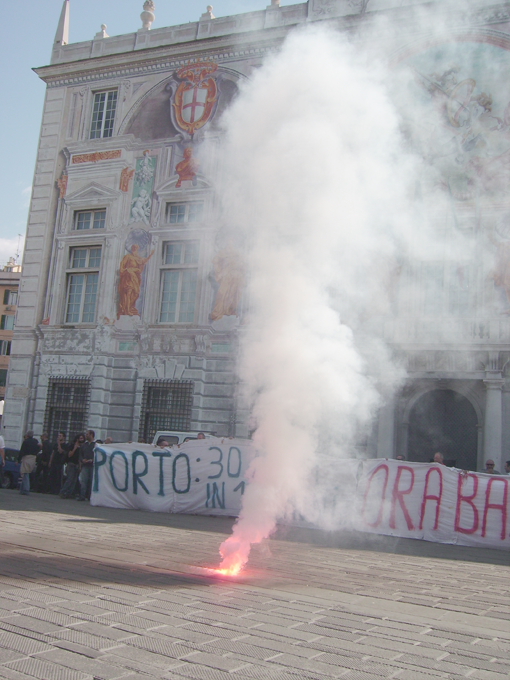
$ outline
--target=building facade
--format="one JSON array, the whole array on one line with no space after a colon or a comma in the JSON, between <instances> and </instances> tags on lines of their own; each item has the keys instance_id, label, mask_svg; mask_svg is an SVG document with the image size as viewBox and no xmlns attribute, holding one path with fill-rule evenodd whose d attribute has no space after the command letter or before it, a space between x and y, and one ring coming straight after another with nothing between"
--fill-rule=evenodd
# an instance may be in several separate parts
<instances>
[{"instance_id":1,"label":"building facade","mask_svg":"<svg viewBox=\"0 0 510 680\"><path fill-rule=\"evenodd\" d=\"M15 316L17 308L21 268L12 257L7 264L0 272L0 402L3 410L11 351L14 328Z\"/></svg>"},{"instance_id":2,"label":"building facade","mask_svg":"<svg viewBox=\"0 0 510 680\"><path fill-rule=\"evenodd\" d=\"M425 114L419 125L410 120L409 138L425 157L424 187L431 185L449 195L449 208L436 216L439 229L461 232L469 237L473 252L452 263L451 258L397 263L387 285L394 287L394 308L382 322L383 335L407 370L406 386L381 409L371 434L359 446L360 456L394 456L401 453L412 460L428 460L438 448L460 467L475 469L491 456L500 468L510 452L510 203L509 199L510 93L501 75L510 64L510 11L506 3L468 2L460 14L455 3L436 3L445 28L440 39L422 27L415 12L429 3L387 0L317 0L281 7L277 1L257 12L215 19L209 8L197 23L153 30L154 6L150 0L144 4L143 26L136 33L109 38L103 29L92 41L68 45L68 4L66 0L49 65L35 70L47 87L25 250L4 430L9 445L19 445L23 429L75 432L88 426L116 441L149 440L157 429L202 430L224 435L248 436L248 414L240 407L235 366L243 309L239 252L223 238L215 189L221 148L220 117L265 56L278 50L288 33L310 22L324 23L359 40L359 31L384 15L393 25L407 28L401 43L381 44L379 53L396 69L406 66L417 76L409 86ZM413 290L412 302L398 293Z\"/></svg>"}]
</instances>

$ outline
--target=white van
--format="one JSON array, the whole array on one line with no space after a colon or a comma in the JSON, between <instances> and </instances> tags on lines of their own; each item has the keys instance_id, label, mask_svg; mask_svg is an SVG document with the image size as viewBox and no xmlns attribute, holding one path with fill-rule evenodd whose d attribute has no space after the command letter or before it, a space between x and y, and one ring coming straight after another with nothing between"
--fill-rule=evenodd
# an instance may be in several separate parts
<instances>
[{"instance_id":1,"label":"white van","mask_svg":"<svg viewBox=\"0 0 510 680\"><path fill-rule=\"evenodd\" d=\"M157 446L159 441L163 440L167 441L170 446L181 444L186 440L195 440L198 438L198 434L203 434L205 438L210 438L214 436L213 434L205 432L192 432L170 431L157 431L152 442L152 446Z\"/></svg>"}]
</instances>

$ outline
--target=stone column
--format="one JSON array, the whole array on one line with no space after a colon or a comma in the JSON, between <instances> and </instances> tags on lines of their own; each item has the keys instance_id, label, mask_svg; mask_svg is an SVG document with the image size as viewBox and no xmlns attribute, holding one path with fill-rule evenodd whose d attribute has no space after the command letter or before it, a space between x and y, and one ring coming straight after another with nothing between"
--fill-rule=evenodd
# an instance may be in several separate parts
<instances>
[{"instance_id":1,"label":"stone column","mask_svg":"<svg viewBox=\"0 0 510 680\"><path fill-rule=\"evenodd\" d=\"M490 459L494 460L496 468L500 471L503 463L502 448L502 389L504 382L500 375L497 377L491 377L484 380L486 388L486 402L484 424L484 467L486 460Z\"/></svg>"},{"instance_id":2,"label":"stone column","mask_svg":"<svg viewBox=\"0 0 510 680\"><path fill-rule=\"evenodd\" d=\"M389 399L379 411L377 439L377 457L389 458L393 458L395 454L395 404L393 399Z\"/></svg>"}]
</instances>

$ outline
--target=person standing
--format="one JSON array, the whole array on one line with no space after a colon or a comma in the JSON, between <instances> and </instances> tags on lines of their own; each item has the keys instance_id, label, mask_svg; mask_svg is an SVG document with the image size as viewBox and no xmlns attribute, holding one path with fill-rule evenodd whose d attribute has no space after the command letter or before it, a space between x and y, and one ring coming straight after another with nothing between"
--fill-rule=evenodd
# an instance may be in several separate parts
<instances>
[{"instance_id":1,"label":"person standing","mask_svg":"<svg viewBox=\"0 0 510 680\"><path fill-rule=\"evenodd\" d=\"M86 441L81 445L79 450L80 470L79 478L80 492L77 500L82 501L91 499L90 498L92 483L95 441L95 432L92 430L88 430L86 434Z\"/></svg>"},{"instance_id":2,"label":"person standing","mask_svg":"<svg viewBox=\"0 0 510 680\"><path fill-rule=\"evenodd\" d=\"M3 438L0 434L0 488L3 487L4 477L3 469L5 464L5 443Z\"/></svg>"},{"instance_id":3,"label":"person standing","mask_svg":"<svg viewBox=\"0 0 510 680\"><path fill-rule=\"evenodd\" d=\"M46 432L41 435L41 451L38 453L36 461L35 484L35 491L43 493L47 493L48 489L49 465L51 457L53 445L49 440L49 436Z\"/></svg>"},{"instance_id":4,"label":"person standing","mask_svg":"<svg viewBox=\"0 0 510 680\"><path fill-rule=\"evenodd\" d=\"M79 434L74 439L72 445L69 449L66 459L66 480L60 492L60 498L69 498L73 496L78 478L79 470L79 450L81 445L85 442L85 438L83 434Z\"/></svg>"},{"instance_id":5,"label":"person standing","mask_svg":"<svg viewBox=\"0 0 510 680\"><path fill-rule=\"evenodd\" d=\"M500 475L501 473L495 468L495 464L494 460L490 459L488 459L485 464L485 468L480 471L486 474L496 475Z\"/></svg>"},{"instance_id":6,"label":"person standing","mask_svg":"<svg viewBox=\"0 0 510 680\"><path fill-rule=\"evenodd\" d=\"M21 465L20 471L22 478L20 490L20 494L27 495L30 493L30 473L34 470L36 463L36 457L41 449L39 442L34 437L34 432L30 430L25 433L23 444L22 442L18 459Z\"/></svg>"},{"instance_id":7,"label":"person standing","mask_svg":"<svg viewBox=\"0 0 510 680\"><path fill-rule=\"evenodd\" d=\"M53 447L49 463L49 492L55 495L59 495L62 485L62 481L63 467L66 461L67 455L69 451L69 444L66 443L66 433L62 431L58 433L57 442Z\"/></svg>"}]
</instances>

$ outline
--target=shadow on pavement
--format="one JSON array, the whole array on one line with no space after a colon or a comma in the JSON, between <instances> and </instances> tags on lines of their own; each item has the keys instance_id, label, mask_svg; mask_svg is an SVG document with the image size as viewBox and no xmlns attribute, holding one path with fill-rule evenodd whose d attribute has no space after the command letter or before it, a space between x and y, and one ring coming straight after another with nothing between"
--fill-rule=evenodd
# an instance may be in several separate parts
<instances>
[{"instance_id":1,"label":"shadow on pavement","mask_svg":"<svg viewBox=\"0 0 510 680\"><path fill-rule=\"evenodd\" d=\"M63 500L55 496L36 494L23 497L14 491L0 490L0 509L22 512L51 513L64 516L60 521L70 525L85 524L132 524L229 535L236 519L232 517L219 517L196 515L154 513L138 510L99 507L73 500ZM332 532L314 528L279 525L271 540L276 540L308 544L319 547L338 550L367 551L435 559L482 563L508 566L508 551L485 548L475 548L351 531L338 531Z\"/></svg>"}]
</instances>

